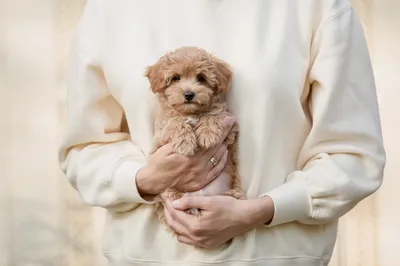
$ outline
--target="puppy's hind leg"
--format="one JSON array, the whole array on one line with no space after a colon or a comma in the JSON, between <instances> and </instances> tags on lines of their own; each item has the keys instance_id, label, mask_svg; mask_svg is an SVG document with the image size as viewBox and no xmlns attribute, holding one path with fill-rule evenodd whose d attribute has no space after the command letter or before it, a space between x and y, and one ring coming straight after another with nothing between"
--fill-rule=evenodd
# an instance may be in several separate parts
<instances>
[{"instance_id":1,"label":"puppy's hind leg","mask_svg":"<svg viewBox=\"0 0 400 266\"><path fill-rule=\"evenodd\" d=\"M230 146L229 159L226 166L224 170L225 171L229 173L232 179L231 186L231 190L226 193L225 194L233 197L237 199L245 199L246 197L241 185L240 176L238 172L238 162L237 158L238 154L237 149L238 151L238 146L237 142L233 142ZM235 138L236 136L236 132L232 132L231 130L231 134L235 134Z\"/></svg>"},{"instance_id":2,"label":"puppy's hind leg","mask_svg":"<svg viewBox=\"0 0 400 266\"><path fill-rule=\"evenodd\" d=\"M232 189L222 195L224 195L234 197L234 198L242 200L246 199L245 193L244 192L241 188L237 178L234 178L233 183L233 185Z\"/></svg>"}]
</instances>

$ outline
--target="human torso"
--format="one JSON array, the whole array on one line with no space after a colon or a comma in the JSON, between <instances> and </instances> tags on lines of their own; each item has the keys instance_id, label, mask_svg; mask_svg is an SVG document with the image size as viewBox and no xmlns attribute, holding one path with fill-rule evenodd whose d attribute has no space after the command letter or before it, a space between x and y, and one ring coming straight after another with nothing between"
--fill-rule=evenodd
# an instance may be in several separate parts
<instances>
[{"instance_id":1,"label":"human torso","mask_svg":"<svg viewBox=\"0 0 400 266\"><path fill-rule=\"evenodd\" d=\"M234 73L233 84L227 96L230 111L236 116L240 126L239 149L239 169L243 187L248 198L256 197L282 184L288 174L296 169L297 157L311 126L306 103L308 92L307 72L309 68L310 46L320 19L314 15L317 10L327 8L313 0L300 1L286 0L275 1L257 0L239 0L235 1L219 0L186 1L182 0L166 1L149 0L145 1L110 1L106 6L106 33L104 63L104 71L110 91L125 110L132 140L146 155L150 152L155 131L155 120L157 113L157 101L149 88L148 80L143 75L145 67L152 64L165 52L185 45L198 46L213 52L232 66ZM105 230L103 250L108 256L122 265L208 265L213 262L222 265L324 265L330 256L335 238L336 223L311 227L292 223L270 228L259 228L234 238L231 244L209 251L194 248L180 243L159 224L151 206L142 204L130 213L109 214Z\"/></svg>"}]
</instances>

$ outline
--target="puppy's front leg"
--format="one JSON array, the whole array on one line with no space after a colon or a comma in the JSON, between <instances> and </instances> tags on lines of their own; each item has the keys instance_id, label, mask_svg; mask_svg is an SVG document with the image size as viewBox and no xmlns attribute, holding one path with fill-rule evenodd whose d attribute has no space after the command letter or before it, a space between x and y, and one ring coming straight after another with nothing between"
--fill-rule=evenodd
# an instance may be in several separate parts
<instances>
[{"instance_id":1,"label":"puppy's front leg","mask_svg":"<svg viewBox=\"0 0 400 266\"><path fill-rule=\"evenodd\" d=\"M220 117L216 116L209 116L207 117L202 117L198 123L195 129L195 130L197 137L199 146L203 149L208 149L215 146L221 142L221 140L223 129Z\"/></svg>"},{"instance_id":2,"label":"puppy's front leg","mask_svg":"<svg viewBox=\"0 0 400 266\"><path fill-rule=\"evenodd\" d=\"M173 134L172 140L173 150L176 153L186 156L193 156L197 150L197 145L196 136L194 131L191 125L185 122L184 120L178 119L175 124L176 128Z\"/></svg>"}]
</instances>

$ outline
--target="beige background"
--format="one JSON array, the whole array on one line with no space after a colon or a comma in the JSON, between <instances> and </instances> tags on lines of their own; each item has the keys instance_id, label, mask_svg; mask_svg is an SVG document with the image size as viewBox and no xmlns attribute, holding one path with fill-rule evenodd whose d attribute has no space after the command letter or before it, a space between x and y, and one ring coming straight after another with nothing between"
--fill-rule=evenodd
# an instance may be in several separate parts
<instances>
[{"instance_id":1,"label":"beige background","mask_svg":"<svg viewBox=\"0 0 400 266\"><path fill-rule=\"evenodd\" d=\"M83 205L60 173L56 159L56 151L62 135L65 113L65 91L64 76L70 38L82 10L84 0L0 0L0 266L45 266L50 265L65 266L100 266L105 265L99 249L103 213L101 209L89 208ZM400 0L356 0L354 4L363 22L367 36L375 71L385 143L388 159L384 184L378 193L364 201L341 220L338 240L331 266L400 266L398 246L400 242L400 209L397 205L400 200L399 188L400 182L396 171L400 165L399 156L396 151L400 149L400 56Z\"/></svg>"}]
</instances>

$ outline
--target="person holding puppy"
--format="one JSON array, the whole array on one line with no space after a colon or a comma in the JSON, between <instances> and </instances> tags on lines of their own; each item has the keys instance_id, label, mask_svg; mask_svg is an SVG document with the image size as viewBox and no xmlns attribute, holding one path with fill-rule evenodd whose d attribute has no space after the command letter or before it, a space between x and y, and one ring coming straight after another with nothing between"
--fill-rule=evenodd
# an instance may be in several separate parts
<instances>
[{"instance_id":1,"label":"person holding puppy","mask_svg":"<svg viewBox=\"0 0 400 266\"><path fill-rule=\"evenodd\" d=\"M87 204L107 209L107 220L103 236L103 253L112 265L218 265L319 266L328 264L335 244L338 219L381 186L385 157L373 74L361 26L349 0L232 1L224 0L119 1L88 0L73 44L68 90L68 122L66 135L59 153L60 164L68 179ZM175 154L171 144L166 144L151 154L157 103L149 88L149 82L143 74L144 67L153 63L166 52L183 46L202 47L232 65L233 79L226 99L234 116L223 120L223 136L227 136L236 121L240 127L238 146L239 173L246 199L218 195L182 197L176 201L166 200L165 217L173 235L158 221L154 206L154 198L170 187L189 192L201 189L220 177L228 158L226 145L221 144L190 156ZM201 216L191 215L185 211L192 208L201 209Z\"/></svg>"}]
</instances>

